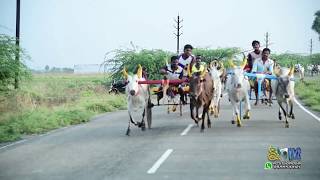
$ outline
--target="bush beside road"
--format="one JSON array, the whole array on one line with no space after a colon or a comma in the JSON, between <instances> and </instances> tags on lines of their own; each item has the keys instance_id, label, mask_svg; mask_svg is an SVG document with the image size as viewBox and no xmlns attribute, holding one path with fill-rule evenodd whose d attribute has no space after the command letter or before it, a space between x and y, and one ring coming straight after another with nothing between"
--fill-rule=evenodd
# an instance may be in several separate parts
<instances>
[{"instance_id":1,"label":"bush beside road","mask_svg":"<svg viewBox=\"0 0 320 180\"><path fill-rule=\"evenodd\" d=\"M0 142L7 142L21 139L24 135L39 134L65 126L88 122L93 115L117 110L126 109L126 101L124 95L109 95L106 89L105 84L110 81L103 75L56 75L45 74L41 75L34 75L31 80L23 82L20 89L0 94Z\"/></svg>"},{"instance_id":2,"label":"bush beside road","mask_svg":"<svg viewBox=\"0 0 320 180\"><path fill-rule=\"evenodd\" d=\"M320 77L318 76L316 77L309 77L304 80L306 81L300 81L296 83L295 90L297 95L302 101L305 105L318 112L320 112L320 96L319 91L320 93Z\"/></svg>"}]
</instances>

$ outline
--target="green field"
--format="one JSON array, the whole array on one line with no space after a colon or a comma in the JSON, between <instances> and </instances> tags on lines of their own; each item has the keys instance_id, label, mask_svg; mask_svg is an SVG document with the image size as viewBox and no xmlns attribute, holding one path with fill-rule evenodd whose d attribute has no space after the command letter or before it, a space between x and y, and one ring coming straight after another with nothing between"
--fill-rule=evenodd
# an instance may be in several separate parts
<instances>
[{"instance_id":1,"label":"green field","mask_svg":"<svg viewBox=\"0 0 320 180\"><path fill-rule=\"evenodd\" d=\"M302 100L305 105L309 107L313 110L320 112L320 77L318 76L314 77L310 77L304 79L306 80L303 82L297 82L296 86L295 87L296 95Z\"/></svg>"},{"instance_id":2,"label":"green field","mask_svg":"<svg viewBox=\"0 0 320 180\"><path fill-rule=\"evenodd\" d=\"M36 134L43 133L61 127L85 122L89 121L91 117L97 114L122 109L126 109L126 101L124 95L117 96L108 94L106 88L106 84L109 80L103 75L80 75L66 74L64 75L50 74L44 75L33 75L33 78L22 83L19 90L0 94L0 142L14 141L20 139L25 135Z\"/></svg>"}]
</instances>

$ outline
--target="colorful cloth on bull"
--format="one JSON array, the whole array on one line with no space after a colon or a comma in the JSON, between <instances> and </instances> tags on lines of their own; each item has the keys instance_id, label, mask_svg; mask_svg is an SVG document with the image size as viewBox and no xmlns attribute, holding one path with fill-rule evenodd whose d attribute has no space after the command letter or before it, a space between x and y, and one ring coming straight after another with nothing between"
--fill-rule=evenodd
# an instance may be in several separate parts
<instances>
[{"instance_id":1,"label":"colorful cloth on bull","mask_svg":"<svg viewBox=\"0 0 320 180\"><path fill-rule=\"evenodd\" d=\"M267 59L264 63L262 59L263 58L258 58L260 59L256 59L253 65L252 72L255 73L265 73L272 74L273 72L274 61L270 59Z\"/></svg>"}]
</instances>

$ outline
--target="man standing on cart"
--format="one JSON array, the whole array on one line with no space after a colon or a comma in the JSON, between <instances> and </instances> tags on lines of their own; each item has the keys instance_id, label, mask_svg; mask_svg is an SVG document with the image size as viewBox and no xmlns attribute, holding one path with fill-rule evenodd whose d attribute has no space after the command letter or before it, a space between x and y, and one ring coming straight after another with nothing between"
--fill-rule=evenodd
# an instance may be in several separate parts
<instances>
[{"instance_id":1,"label":"man standing on cart","mask_svg":"<svg viewBox=\"0 0 320 180\"><path fill-rule=\"evenodd\" d=\"M270 52L271 52L269 48L264 48L262 52L262 57L255 60L255 61L252 68L252 73L256 73L272 75L273 71L274 61L269 58ZM269 97L269 101L270 105L272 103L271 99L272 93L271 84L270 80L266 79L265 79L262 85L262 87L264 91L264 95L266 95L265 90L266 90L268 86L270 90ZM257 105L258 101L258 89L257 87L258 85L256 80L255 85L255 89L256 89L255 93L257 98L256 99L255 105Z\"/></svg>"},{"instance_id":2,"label":"man standing on cart","mask_svg":"<svg viewBox=\"0 0 320 180\"><path fill-rule=\"evenodd\" d=\"M178 60L179 66L186 70L187 66L189 65L187 64L191 64L194 63L195 59L194 55L192 55L192 52L193 48L190 44L186 44L184 47L184 52L180 55L178 56Z\"/></svg>"},{"instance_id":3,"label":"man standing on cart","mask_svg":"<svg viewBox=\"0 0 320 180\"><path fill-rule=\"evenodd\" d=\"M254 51L250 52L248 55L247 61L247 65L244 68L245 71L247 72L251 72L253 67L253 65L256 59L258 59L262 57L262 51L260 49L260 42L256 40L255 39L252 43L252 48L253 46Z\"/></svg>"}]
</instances>

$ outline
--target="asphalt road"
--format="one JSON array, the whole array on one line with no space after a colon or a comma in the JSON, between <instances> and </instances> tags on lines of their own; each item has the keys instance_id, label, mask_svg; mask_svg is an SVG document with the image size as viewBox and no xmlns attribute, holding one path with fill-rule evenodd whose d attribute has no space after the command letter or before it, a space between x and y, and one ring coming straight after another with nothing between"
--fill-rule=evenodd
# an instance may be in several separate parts
<instances>
[{"instance_id":1,"label":"asphalt road","mask_svg":"<svg viewBox=\"0 0 320 180\"><path fill-rule=\"evenodd\" d=\"M284 128L284 122L277 119L277 105L270 107L262 105L253 108L251 119L243 121L243 127L239 128L230 123L232 113L230 104L224 98L221 109L220 117L213 120L213 127L201 133L199 127L191 127L189 131L185 130L193 122L189 116L188 106L184 107L184 114L181 118L178 113L167 114L164 107L154 107L153 112L153 128L144 132L136 128L132 129L130 138L124 135L127 125L128 116L126 111L120 111L99 116L89 123L70 127L52 132L45 135L32 137L23 142L0 148L0 180L7 180L74 180L101 180L124 179L136 180L153 179L171 179L175 180L182 179L243 179L247 180L252 179L320 179L320 122L295 105L296 120L290 120L290 128ZM267 152L270 145L281 147L301 147L302 152L301 169L291 170L264 170L264 165L267 160ZM164 160L157 164L158 159ZM185 135L181 135L183 131Z\"/></svg>"}]
</instances>

